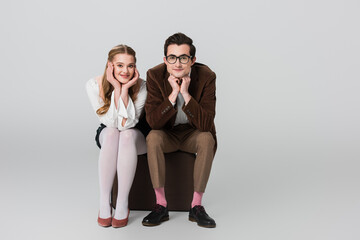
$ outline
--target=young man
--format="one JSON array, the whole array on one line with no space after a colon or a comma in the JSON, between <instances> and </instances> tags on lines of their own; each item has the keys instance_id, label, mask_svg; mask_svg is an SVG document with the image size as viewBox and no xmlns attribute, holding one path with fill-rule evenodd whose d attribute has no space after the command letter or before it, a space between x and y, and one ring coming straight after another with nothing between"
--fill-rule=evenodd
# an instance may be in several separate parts
<instances>
[{"instance_id":1,"label":"young man","mask_svg":"<svg viewBox=\"0 0 360 240\"><path fill-rule=\"evenodd\" d=\"M215 86L216 74L205 65L196 62L195 54L196 50L190 38L181 33L177 33L166 39L164 47L164 62L147 71L147 84L148 96L145 104L146 118L152 130L147 137L148 161L151 178L156 197L156 205L153 211L143 219L143 226L155 226L169 219L164 189L165 179L165 162L164 153L173 152L179 150L197 154L194 166L194 192L188 219L197 222L200 227L215 227L217 223L206 213L201 201L210 173L212 163L217 145L214 121L216 96L215 95Z\"/></svg>"}]
</instances>

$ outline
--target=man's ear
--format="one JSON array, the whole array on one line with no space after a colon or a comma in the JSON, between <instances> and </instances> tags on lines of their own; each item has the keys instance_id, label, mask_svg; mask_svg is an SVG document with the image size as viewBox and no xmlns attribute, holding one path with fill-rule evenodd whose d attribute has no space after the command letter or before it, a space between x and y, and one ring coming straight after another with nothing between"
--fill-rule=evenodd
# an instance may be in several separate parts
<instances>
[{"instance_id":1,"label":"man's ear","mask_svg":"<svg viewBox=\"0 0 360 240\"><path fill-rule=\"evenodd\" d=\"M195 55L192 59L192 64L190 65L193 65L195 63L196 59Z\"/></svg>"},{"instance_id":2,"label":"man's ear","mask_svg":"<svg viewBox=\"0 0 360 240\"><path fill-rule=\"evenodd\" d=\"M163 59L165 64L168 63L166 61L166 57L164 55Z\"/></svg>"}]
</instances>

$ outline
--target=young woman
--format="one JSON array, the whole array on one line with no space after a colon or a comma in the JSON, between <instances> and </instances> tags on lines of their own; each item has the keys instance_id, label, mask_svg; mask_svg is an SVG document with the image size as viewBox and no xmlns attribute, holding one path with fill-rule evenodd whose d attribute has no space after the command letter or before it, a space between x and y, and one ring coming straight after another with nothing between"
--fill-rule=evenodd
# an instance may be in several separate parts
<instances>
[{"instance_id":1,"label":"young woman","mask_svg":"<svg viewBox=\"0 0 360 240\"><path fill-rule=\"evenodd\" d=\"M96 140L97 144L100 148L99 165L100 203L100 208L98 218L98 225L105 227L122 227L127 225L129 213L128 204L128 197L135 173L137 162L137 155L146 153L146 144L144 136L138 129L132 128L136 125L143 110L147 94L146 89L146 82L139 78L139 74L136 68L136 61L135 52L131 47L124 45L118 45L109 52L104 74L95 78L89 80L86 85L86 89L92 106L100 121L101 125L97 131ZM112 218L112 208L110 205L110 197L113 183L116 172L118 177L118 193L115 212Z\"/></svg>"}]
</instances>

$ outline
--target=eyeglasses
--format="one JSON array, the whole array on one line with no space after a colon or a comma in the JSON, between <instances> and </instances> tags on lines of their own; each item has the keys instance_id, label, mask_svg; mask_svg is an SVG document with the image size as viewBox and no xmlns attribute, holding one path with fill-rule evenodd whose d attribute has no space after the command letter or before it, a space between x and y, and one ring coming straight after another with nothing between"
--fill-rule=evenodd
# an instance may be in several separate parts
<instances>
[{"instance_id":1,"label":"eyeglasses","mask_svg":"<svg viewBox=\"0 0 360 240\"><path fill-rule=\"evenodd\" d=\"M178 57L174 55L172 55L166 56L166 61L171 64L175 64L178 58L181 64L187 64L192 56L190 56L183 54L185 55L182 55Z\"/></svg>"}]
</instances>

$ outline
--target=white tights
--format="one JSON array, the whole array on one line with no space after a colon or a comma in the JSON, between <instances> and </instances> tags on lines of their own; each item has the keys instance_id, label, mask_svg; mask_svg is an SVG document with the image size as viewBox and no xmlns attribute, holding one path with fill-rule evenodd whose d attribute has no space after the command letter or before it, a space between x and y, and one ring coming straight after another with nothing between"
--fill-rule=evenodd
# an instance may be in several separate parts
<instances>
[{"instance_id":1,"label":"white tights","mask_svg":"<svg viewBox=\"0 0 360 240\"><path fill-rule=\"evenodd\" d=\"M135 173L137 164L137 155L144 154L146 153L146 142L142 133L137 129L129 129L121 131L115 128L110 128L106 127L101 131L99 139L100 141L101 147L99 159L99 174L100 196L100 205L99 218L106 218L111 217L110 197L115 174L117 171L118 179L118 193L115 213L113 217L120 220L127 217L128 209L128 197Z\"/></svg>"}]
</instances>

